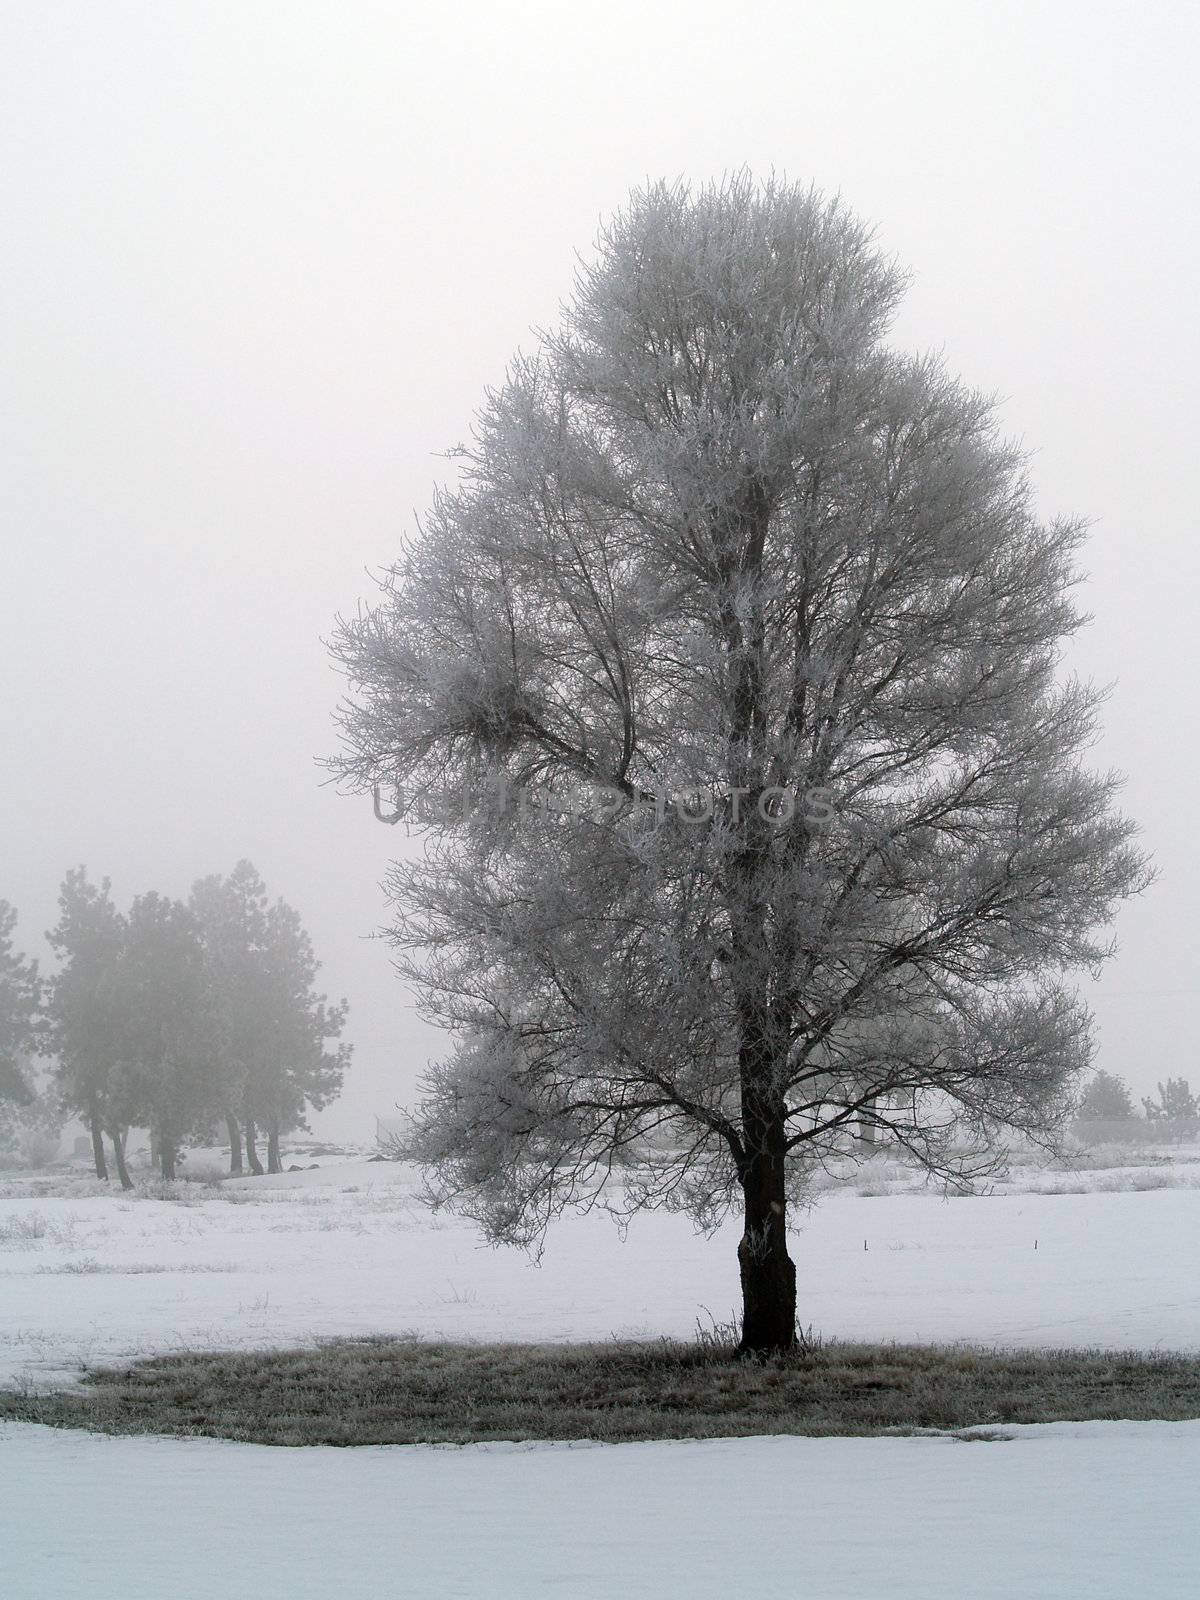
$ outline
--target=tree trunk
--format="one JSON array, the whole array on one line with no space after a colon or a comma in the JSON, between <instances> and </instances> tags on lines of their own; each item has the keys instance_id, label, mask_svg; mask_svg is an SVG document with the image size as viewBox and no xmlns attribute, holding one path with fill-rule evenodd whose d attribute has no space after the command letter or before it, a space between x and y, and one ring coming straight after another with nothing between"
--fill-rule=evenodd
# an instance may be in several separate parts
<instances>
[{"instance_id":1,"label":"tree trunk","mask_svg":"<svg viewBox=\"0 0 1200 1600\"><path fill-rule=\"evenodd\" d=\"M161 1172L163 1179L173 1181L176 1177L177 1147L172 1136L164 1130L160 1130L158 1138Z\"/></svg>"},{"instance_id":2,"label":"tree trunk","mask_svg":"<svg viewBox=\"0 0 1200 1600\"><path fill-rule=\"evenodd\" d=\"M760 1355L792 1349L796 1342L796 1272L786 1247L787 1106L784 1089L791 1018L787 993L777 980L790 970L778 939L768 938L767 925L772 893L773 823L764 802L770 792L764 759L769 696L765 683L765 624L760 582L772 505L764 477L748 478L732 524L716 542L722 575L721 630L728 668L730 770L733 790L746 804L730 817L737 842L729 860L731 965L738 1017L742 1150L738 1170L744 1197L744 1231L738 1250L744 1313L739 1355ZM784 946L795 934L785 913L779 931ZM743 608L738 596L758 595ZM794 829L789 839L802 840L804 830Z\"/></svg>"},{"instance_id":3,"label":"tree trunk","mask_svg":"<svg viewBox=\"0 0 1200 1600\"><path fill-rule=\"evenodd\" d=\"M280 1154L280 1137L278 1123L272 1121L268 1129L268 1173L272 1174L281 1173L282 1169Z\"/></svg>"},{"instance_id":4,"label":"tree trunk","mask_svg":"<svg viewBox=\"0 0 1200 1600\"><path fill-rule=\"evenodd\" d=\"M765 1202L763 1185L752 1183L745 1186L745 1229L738 1251L743 1303L743 1321L739 1353L744 1355L773 1353L794 1348L796 1341L796 1270L786 1248L786 1215L781 1184L779 1198Z\"/></svg>"},{"instance_id":5,"label":"tree trunk","mask_svg":"<svg viewBox=\"0 0 1200 1600\"><path fill-rule=\"evenodd\" d=\"M781 1085L785 1081L786 1049L785 1020L773 1014L762 983L746 982L739 999L742 1040L739 1056L742 1138L739 1172L744 1202L744 1232L737 1248L744 1309L739 1355L759 1355L791 1350L796 1344L796 1270L788 1254L786 1232L787 1100ZM745 942L741 948L754 952L754 945Z\"/></svg>"},{"instance_id":6,"label":"tree trunk","mask_svg":"<svg viewBox=\"0 0 1200 1600\"><path fill-rule=\"evenodd\" d=\"M97 1101L93 1096L89 1108L89 1120L96 1176L99 1179L107 1181L108 1173L103 1142L102 1124Z\"/></svg>"},{"instance_id":7,"label":"tree trunk","mask_svg":"<svg viewBox=\"0 0 1200 1600\"><path fill-rule=\"evenodd\" d=\"M157 1166L160 1161L159 1137L156 1129L151 1127L149 1131L149 1158L152 1167Z\"/></svg>"},{"instance_id":8,"label":"tree trunk","mask_svg":"<svg viewBox=\"0 0 1200 1600\"><path fill-rule=\"evenodd\" d=\"M243 1171L242 1136L240 1127L236 1118L232 1112L227 1111L225 1115L230 1151L230 1175L240 1175Z\"/></svg>"},{"instance_id":9,"label":"tree trunk","mask_svg":"<svg viewBox=\"0 0 1200 1600\"><path fill-rule=\"evenodd\" d=\"M739 1355L766 1354L793 1349L796 1342L796 1270L786 1248L786 1101L767 1087L773 1075L766 1070L769 1058L759 1045L743 1052L743 1125L747 1155L741 1174L744 1202L744 1232L738 1248L743 1304L743 1321Z\"/></svg>"},{"instance_id":10,"label":"tree trunk","mask_svg":"<svg viewBox=\"0 0 1200 1600\"><path fill-rule=\"evenodd\" d=\"M125 1149L125 1140L126 1136L123 1130L115 1129L110 1131L110 1136L113 1146L116 1169L123 1190L132 1190L134 1186L127 1168Z\"/></svg>"},{"instance_id":11,"label":"tree trunk","mask_svg":"<svg viewBox=\"0 0 1200 1600\"><path fill-rule=\"evenodd\" d=\"M245 1151L250 1173L254 1175L262 1175L264 1170L258 1156L256 1146L257 1134L254 1120L248 1116L245 1127Z\"/></svg>"}]
</instances>

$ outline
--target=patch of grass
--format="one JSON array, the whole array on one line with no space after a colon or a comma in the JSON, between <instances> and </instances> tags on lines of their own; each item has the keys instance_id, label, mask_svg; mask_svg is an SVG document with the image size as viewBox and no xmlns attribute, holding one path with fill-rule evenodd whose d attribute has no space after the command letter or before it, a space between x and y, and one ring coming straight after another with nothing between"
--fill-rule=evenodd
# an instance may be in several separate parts
<instances>
[{"instance_id":1,"label":"patch of grass","mask_svg":"<svg viewBox=\"0 0 1200 1600\"><path fill-rule=\"evenodd\" d=\"M38 1269L38 1275L113 1275L118 1276L191 1273L233 1273L240 1269L231 1264L179 1263L170 1264L140 1263L115 1264L98 1262L95 1257L84 1257L54 1266L43 1266Z\"/></svg>"},{"instance_id":2,"label":"patch of grass","mask_svg":"<svg viewBox=\"0 0 1200 1600\"><path fill-rule=\"evenodd\" d=\"M285 1446L473 1442L489 1440L646 1440L771 1434L852 1435L938 1430L972 1442L1003 1439L1003 1424L1100 1419L1179 1419L1200 1417L1200 1358L1096 1351L1014 1352L960 1348L839 1344L810 1345L786 1357L742 1362L714 1341L566 1345L429 1343L408 1338L331 1342L315 1349L260 1353L171 1355L88 1373L77 1390L0 1394L0 1416L120 1434L204 1435Z\"/></svg>"}]
</instances>

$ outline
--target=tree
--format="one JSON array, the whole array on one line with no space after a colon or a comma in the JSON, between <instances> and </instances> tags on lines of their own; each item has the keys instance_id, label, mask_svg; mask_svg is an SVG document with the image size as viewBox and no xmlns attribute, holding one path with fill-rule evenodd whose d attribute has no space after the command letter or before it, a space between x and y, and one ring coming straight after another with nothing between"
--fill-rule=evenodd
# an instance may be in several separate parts
<instances>
[{"instance_id":1,"label":"tree","mask_svg":"<svg viewBox=\"0 0 1200 1600\"><path fill-rule=\"evenodd\" d=\"M23 1060L34 1050L40 1004L40 988L36 962L26 959L13 948L13 937L18 914L7 901L0 900L0 1103L7 1101L28 1105L32 1098L32 1091L22 1066Z\"/></svg>"},{"instance_id":2,"label":"tree","mask_svg":"<svg viewBox=\"0 0 1200 1600\"><path fill-rule=\"evenodd\" d=\"M1160 1081L1157 1086L1157 1100L1144 1097L1142 1103L1148 1121L1168 1125L1170 1131L1179 1137L1186 1137L1194 1133L1200 1116L1200 1101L1192 1094L1188 1080L1180 1078L1168 1078L1165 1084Z\"/></svg>"},{"instance_id":3,"label":"tree","mask_svg":"<svg viewBox=\"0 0 1200 1600\"><path fill-rule=\"evenodd\" d=\"M325 1042L340 1035L347 1017L346 1005L331 1007L312 990L318 968L309 938L295 910L281 900L270 903L265 885L250 862L242 860L225 879L213 876L195 884L190 903L197 919L206 965L216 1051L216 1078L230 1140L232 1173L242 1170L239 1112L244 1122L247 1161L252 1172L262 1173L257 1151L257 1128L267 1132L268 1172L281 1171L280 1140L283 1133L303 1125L306 1105L320 1108L339 1094L351 1047L341 1046L326 1054Z\"/></svg>"},{"instance_id":4,"label":"tree","mask_svg":"<svg viewBox=\"0 0 1200 1600\"><path fill-rule=\"evenodd\" d=\"M23 1080L31 1091L28 1100L0 1100L0 1166L45 1167L56 1159L61 1143L61 1129L66 1116L45 1068L41 1068L29 1057L21 1062Z\"/></svg>"},{"instance_id":5,"label":"tree","mask_svg":"<svg viewBox=\"0 0 1200 1600\"><path fill-rule=\"evenodd\" d=\"M142 1119L152 1128L164 1179L175 1179L181 1145L208 1122L214 1110L214 1061L213 1010L196 919L186 905L152 891L134 899L126 921L126 938L111 986L112 1003L120 1019L116 1067L110 1080L109 1100L123 1111L123 1126Z\"/></svg>"},{"instance_id":6,"label":"tree","mask_svg":"<svg viewBox=\"0 0 1200 1600\"><path fill-rule=\"evenodd\" d=\"M250 1076L258 1048L262 1011L261 981L268 902L266 887L250 862L241 860L225 879L216 874L195 883L188 902L197 921L205 965L213 1027L215 1088L230 1145L230 1171L233 1176L243 1172L243 1128L247 1155L252 1172L260 1173L253 1123L247 1114Z\"/></svg>"},{"instance_id":7,"label":"tree","mask_svg":"<svg viewBox=\"0 0 1200 1600\"><path fill-rule=\"evenodd\" d=\"M264 935L261 1012L263 1026L250 1077L248 1099L257 1120L267 1132L268 1173L281 1172L280 1138L284 1132L305 1126L306 1105L320 1109L339 1095L352 1047L343 1043L327 1053L326 1040L336 1040L343 1030L349 1010L345 1001L333 1006L313 989L319 966L297 912L280 899L268 910Z\"/></svg>"},{"instance_id":8,"label":"tree","mask_svg":"<svg viewBox=\"0 0 1200 1600\"><path fill-rule=\"evenodd\" d=\"M48 986L44 1051L57 1058L56 1075L62 1102L80 1115L91 1132L96 1176L106 1180L108 1175L103 1139L106 1129L118 1146L124 1129L116 1103L114 1076L121 1051L120 1014L113 985L126 940L126 922L112 901L108 878L96 885L89 880L85 867L68 870L59 892L59 922L46 936L61 965ZM115 1151L123 1187L130 1187L121 1150Z\"/></svg>"},{"instance_id":9,"label":"tree","mask_svg":"<svg viewBox=\"0 0 1200 1600\"><path fill-rule=\"evenodd\" d=\"M1111 953L1101 928L1150 874L1114 801L1118 778L1085 767L1102 693L1057 673L1062 644L1083 622L1072 600L1081 524L1037 518L1019 452L999 437L991 401L956 382L934 358L899 355L884 340L904 280L839 201L743 175L693 194L684 185L648 187L605 229L562 320L486 399L457 484L440 492L370 608L339 622L333 649L349 680L337 773L422 834L424 854L391 870L398 963L456 1045L428 1075L404 1150L429 1165L436 1198L454 1202L498 1240L536 1241L553 1213L605 1193L616 1208L675 1204L708 1225L739 1203L743 1351L786 1349L795 1339L796 1281L785 1225L813 1170L863 1122L950 1182L986 1169L1006 1128L1045 1140L1060 1129L1091 1048L1088 1012L1066 977ZM674 1140L613 1186L615 1161L654 1132Z\"/></svg>"},{"instance_id":10,"label":"tree","mask_svg":"<svg viewBox=\"0 0 1200 1600\"><path fill-rule=\"evenodd\" d=\"M1078 1116L1085 1121L1103 1120L1116 1121L1130 1119L1135 1116L1135 1109L1127 1083L1121 1077L1099 1069L1085 1088L1079 1101Z\"/></svg>"}]
</instances>

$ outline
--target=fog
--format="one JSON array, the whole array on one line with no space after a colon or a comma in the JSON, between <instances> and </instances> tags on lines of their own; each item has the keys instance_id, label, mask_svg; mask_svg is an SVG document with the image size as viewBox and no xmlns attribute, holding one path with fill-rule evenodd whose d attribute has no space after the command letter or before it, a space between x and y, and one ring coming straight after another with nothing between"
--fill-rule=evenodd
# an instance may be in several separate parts
<instances>
[{"instance_id":1,"label":"fog","mask_svg":"<svg viewBox=\"0 0 1200 1600\"><path fill-rule=\"evenodd\" d=\"M354 608L449 468L439 454L464 436L481 394L536 323L550 322L602 217L645 177L707 178L744 164L837 189L915 275L896 335L906 346L942 348L952 369L1003 397L1006 428L1036 449L1032 469L1042 509L1093 518L1086 603L1096 620L1072 648L1071 667L1116 685L1096 761L1128 773L1126 800L1160 866L1160 882L1119 916L1120 956L1091 990L1104 1065L1144 1092L1170 1073L1199 1078L1189 1025L1196 998L1193 705L1198 609L1195 473L1197 220L1196 15L1188 5L710 4L408 8L369 3L39 3L4 6L0 63L3 308L0 894L19 908L19 945L42 955L60 878L74 864L111 879L120 903L149 887L182 896L196 878L248 857L305 918L331 995L349 997L356 1055L342 1100L318 1121L324 1131L367 1137L440 1047L370 935L387 916L379 881L404 838L323 781L339 684L321 644L337 611Z\"/></svg>"}]
</instances>

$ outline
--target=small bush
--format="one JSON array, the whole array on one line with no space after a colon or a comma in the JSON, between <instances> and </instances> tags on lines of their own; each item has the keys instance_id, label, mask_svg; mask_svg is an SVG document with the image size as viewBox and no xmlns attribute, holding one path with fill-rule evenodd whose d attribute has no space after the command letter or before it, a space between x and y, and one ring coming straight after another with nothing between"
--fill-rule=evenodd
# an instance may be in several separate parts
<instances>
[{"instance_id":1,"label":"small bush","mask_svg":"<svg viewBox=\"0 0 1200 1600\"><path fill-rule=\"evenodd\" d=\"M39 1212L30 1211L0 1222L0 1248L31 1248L44 1242L61 1247L73 1248L77 1242L78 1222L74 1216L68 1216L59 1221L49 1219Z\"/></svg>"},{"instance_id":2,"label":"small bush","mask_svg":"<svg viewBox=\"0 0 1200 1600\"><path fill-rule=\"evenodd\" d=\"M6 1221L0 1220L0 1246L19 1246L33 1243L44 1238L49 1230L49 1224L40 1213L30 1212L12 1218Z\"/></svg>"}]
</instances>

